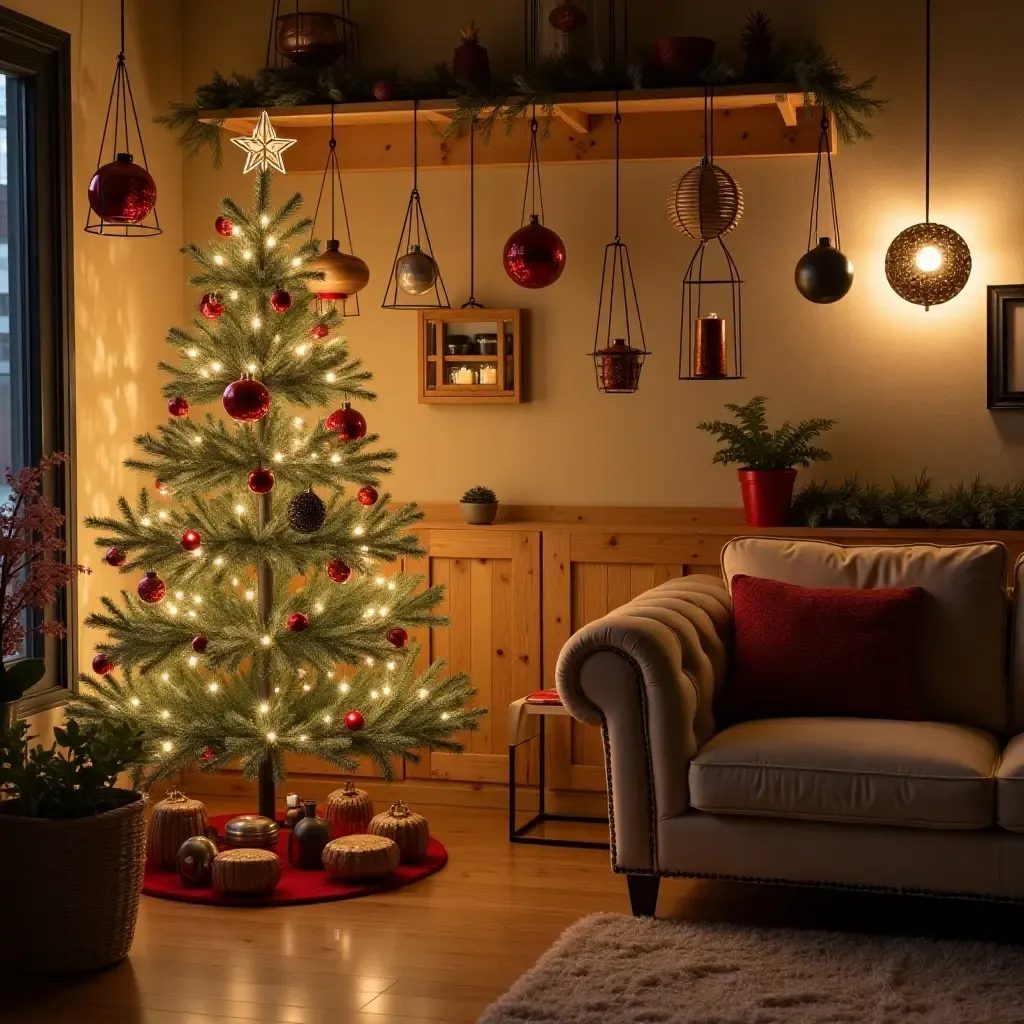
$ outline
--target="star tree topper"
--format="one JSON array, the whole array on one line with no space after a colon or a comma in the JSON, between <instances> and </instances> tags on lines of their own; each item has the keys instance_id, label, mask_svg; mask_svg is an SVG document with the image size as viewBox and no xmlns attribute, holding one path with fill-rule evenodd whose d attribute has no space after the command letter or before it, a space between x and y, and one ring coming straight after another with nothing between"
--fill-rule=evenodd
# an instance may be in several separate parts
<instances>
[{"instance_id":1,"label":"star tree topper","mask_svg":"<svg viewBox=\"0 0 1024 1024\"><path fill-rule=\"evenodd\" d=\"M246 174L255 169L263 171L271 168L283 174L286 173L282 157L283 152L296 143L296 139L277 138L268 114L264 109L250 138L232 138L231 142L246 152L246 162L242 173Z\"/></svg>"}]
</instances>

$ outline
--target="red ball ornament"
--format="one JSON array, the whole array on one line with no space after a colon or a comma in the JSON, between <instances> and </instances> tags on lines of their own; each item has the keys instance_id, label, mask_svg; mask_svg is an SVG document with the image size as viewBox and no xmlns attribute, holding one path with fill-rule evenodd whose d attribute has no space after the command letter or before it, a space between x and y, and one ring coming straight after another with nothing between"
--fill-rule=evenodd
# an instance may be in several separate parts
<instances>
[{"instance_id":1,"label":"red ball ornament","mask_svg":"<svg viewBox=\"0 0 1024 1024\"><path fill-rule=\"evenodd\" d=\"M171 493L169 486L164 482L158 479L154 483L154 487L158 494L163 497L168 497Z\"/></svg>"},{"instance_id":2,"label":"red ball ornament","mask_svg":"<svg viewBox=\"0 0 1024 1024\"><path fill-rule=\"evenodd\" d=\"M146 168L134 163L131 154L119 153L114 161L98 168L90 182L88 189L88 201L93 212L105 222L113 224L136 224L144 220L154 208L157 196L156 183Z\"/></svg>"},{"instance_id":3,"label":"red ball ornament","mask_svg":"<svg viewBox=\"0 0 1024 1024\"><path fill-rule=\"evenodd\" d=\"M104 653L97 653L92 660L92 668L95 673L102 676L109 674L114 669L114 664L110 657Z\"/></svg>"},{"instance_id":4,"label":"red ball ornament","mask_svg":"<svg viewBox=\"0 0 1024 1024\"><path fill-rule=\"evenodd\" d=\"M203 295L199 302L198 309L202 316L207 319L214 320L219 318L224 312L224 306L216 292L212 292Z\"/></svg>"},{"instance_id":5,"label":"red ball ornament","mask_svg":"<svg viewBox=\"0 0 1024 1024\"><path fill-rule=\"evenodd\" d=\"M215 223L215 229L219 235L226 237L232 236L234 229L234 224L230 219L224 216L217 216Z\"/></svg>"},{"instance_id":6,"label":"red ball ornament","mask_svg":"<svg viewBox=\"0 0 1024 1024\"><path fill-rule=\"evenodd\" d=\"M373 487L368 485L361 488L357 493L358 500L361 504L367 507L374 505L377 501L379 496L377 490Z\"/></svg>"},{"instance_id":7,"label":"red ball ornament","mask_svg":"<svg viewBox=\"0 0 1024 1024\"><path fill-rule=\"evenodd\" d=\"M558 280L564 269L566 258L565 245L555 232L541 224L535 213L530 219L530 223L514 232L506 243L503 255L503 266L508 276L517 284L524 288L537 289L546 287Z\"/></svg>"},{"instance_id":8,"label":"red ball ornament","mask_svg":"<svg viewBox=\"0 0 1024 1024\"><path fill-rule=\"evenodd\" d=\"M271 401L270 391L261 383L248 375L230 384L224 390L222 400L224 408L233 419L244 422L259 421L269 412Z\"/></svg>"},{"instance_id":9,"label":"red ball ornament","mask_svg":"<svg viewBox=\"0 0 1024 1024\"><path fill-rule=\"evenodd\" d=\"M274 487L275 479L272 471L261 467L254 470L248 474L247 483L249 488L253 493L260 494L266 494Z\"/></svg>"},{"instance_id":10,"label":"red ball ornament","mask_svg":"<svg viewBox=\"0 0 1024 1024\"><path fill-rule=\"evenodd\" d=\"M583 28L587 22L586 12L572 3L562 3L553 9L549 15L549 22L555 29L564 33L570 33Z\"/></svg>"},{"instance_id":11,"label":"red ball ornament","mask_svg":"<svg viewBox=\"0 0 1024 1024\"><path fill-rule=\"evenodd\" d=\"M373 86L373 95L376 100L382 102L387 102L393 99L394 92L392 84L386 80L379 80Z\"/></svg>"},{"instance_id":12,"label":"red ball ornament","mask_svg":"<svg viewBox=\"0 0 1024 1024\"><path fill-rule=\"evenodd\" d=\"M283 313L289 309L292 303L292 298L289 292L283 289L278 289L273 292L270 298L270 304L275 311Z\"/></svg>"},{"instance_id":13,"label":"red ball ornament","mask_svg":"<svg viewBox=\"0 0 1024 1024\"><path fill-rule=\"evenodd\" d=\"M115 567L119 567L124 564L126 560L126 556L124 551L118 547L112 545L106 552L104 556L105 561L110 565Z\"/></svg>"},{"instance_id":14,"label":"red ball ornament","mask_svg":"<svg viewBox=\"0 0 1024 1024\"><path fill-rule=\"evenodd\" d=\"M307 616L301 613L296 612L289 616L287 622L287 629L290 631L300 632L306 630L309 624Z\"/></svg>"},{"instance_id":15,"label":"red ball ornament","mask_svg":"<svg viewBox=\"0 0 1024 1024\"><path fill-rule=\"evenodd\" d=\"M331 413L325 422L325 428L337 434L340 439L347 442L363 438L367 431L367 424L364 416L356 410L352 409L349 403L345 403L342 408Z\"/></svg>"},{"instance_id":16,"label":"red ball ornament","mask_svg":"<svg viewBox=\"0 0 1024 1024\"><path fill-rule=\"evenodd\" d=\"M144 602L152 604L158 603L164 599L167 590L166 585L155 571L147 571L144 577L139 583L137 588L139 596Z\"/></svg>"},{"instance_id":17,"label":"red ball ornament","mask_svg":"<svg viewBox=\"0 0 1024 1024\"><path fill-rule=\"evenodd\" d=\"M329 333L329 329L326 324L319 322L315 324L311 330L311 334L313 338L319 340L325 338Z\"/></svg>"},{"instance_id":18,"label":"red ball ornament","mask_svg":"<svg viewBox=\"0 0 1024 1024\"><path fill-rule=\"evenodd\" d=\"M170 414L175 417L183 417L187 415L189 410L189 405L186 399L179 396L168 401L168 410Z\"/></svg>"},{"instance_id":19,"label":"red ball ornament","mask_svg":"<svg viewBox=\"0 0 1024 1024\"><path fill-rule=\"evenodd\" d=\"M208 746L203 751L201 755L201 761L204 763L208 763L212 761L216 758L216 752L213 748Z\"/></svg>"},{"instance_id":20,"label":"red ball ornament","mask_svg":"<svg viewBox=\"0 0 1024 1024\"><path fill-rule=\"evenodd\" d=\"M334 583L343 583L347 582L351 575L351 568L342 558L335 558L328 562L326 568L328 576Z\"/></svg>"},{"instance_id":21,"label":"red ball ornament","mask_svg":"<svg viewBox=\"0 0 1024 1024\"><path fill-rule=\"evenodd\" d=\"M354 710L347 713L344 717L346 727L351 731L358 731L364 726L365 722L364 716L358 710Z\"/></svg>"},{"instance_id":22,"label":"red ball ornament","mask_svg":"<svg viewBox=\"0 0 1024 1024\"><path fill-rule=\"evenodd\" d=\"M405 629L399 627L395 627L387 631L387 640L395 647L400 649L405 647L408 641L408 635Z\"/></svg>"},{"instance_id":23,"label":"red ball ornament","mask_svg":"<svg viewBox=\"0 0 1024 1024\"><path fill-rule=\"evenodd\" d=\"M195 653L202 654L206 651L208 644L208 638L204 635L197 635L193 640L191 646Z\"/></svg>"},{"instance_id":24,"label":"red ball ornament","mask_svg":"<svg viewBox=\"0 0 1024 1024\"><path fill-rule=\"evenodd\" d=\"M192 552L201 547L201 537L198 531L189 528L182 536L180 543L182 548L186 551Z\"/></svg>"}]
</instances>

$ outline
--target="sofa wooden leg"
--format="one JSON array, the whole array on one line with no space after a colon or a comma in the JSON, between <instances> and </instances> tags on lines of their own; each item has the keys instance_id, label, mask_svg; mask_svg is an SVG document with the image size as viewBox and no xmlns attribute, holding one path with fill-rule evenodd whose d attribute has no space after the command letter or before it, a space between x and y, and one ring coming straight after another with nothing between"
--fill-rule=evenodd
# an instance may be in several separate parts
<instances>
[{"instance_id":1,"label":"sofa wooden leg","mask_svg":"<svg viewBox=\"0 0 1024 1024\"><path fill-rule=\"evenodd\" d=\"M660 877L650 875L626 874L631 910L634 917L655 917L660 883Z\"/></svg>"}]
</instances>

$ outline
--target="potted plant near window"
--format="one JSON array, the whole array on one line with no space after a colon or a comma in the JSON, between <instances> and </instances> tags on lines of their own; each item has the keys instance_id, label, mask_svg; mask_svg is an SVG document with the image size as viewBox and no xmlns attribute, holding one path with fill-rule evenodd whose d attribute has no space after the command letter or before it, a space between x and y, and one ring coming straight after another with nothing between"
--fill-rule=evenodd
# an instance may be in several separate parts
<instances>
[{"instance_id":1,"label":"potted plant near window","mask_svg":"<svg viewBox=\"0 0 1024 1024\"><path fill-rule=\"evenodd\" d=\"M726 404L725 408L733 414L737 422L705 421L698 424L698 429L716 435L723 446L714 455L713 462L722 465L736 464L741 467L738 471L747 525L771 527L786 525L793 494L797 466L807 467L814 461L828 461L832 455L826 450L810 443L835 424L835 420L823 418L810 419L794 425L786 421L775 431L768 429L765 409L767 398L758 395L744 405Z\"/></svg>"},{"instance_id":2,"label":"potted plant near window","mask_svg":"<svg viewBox=\"0 0 1024 1024\"><path fill-rule=\"evenodd\" d=\"M470 525L486 525L492 523L496 517L498 506L498 499L494 491L486 487L476 486L467 490L461 498L460 505L464 519Z\"/></svg>"},{"instance_id":3,"label":"potted plant near window","mask_svg":"<svg viewBox=\"0 0 1024 1024\"><path fill-rule=\"evenodd\" d=\"M72 718L54 732L56 742L49 748L30 745L29 724L20 720L0 737L0 873L4 886L4 910L0 918L0 960L24 971L58 974L97 969L123 960L133 940L144 870L145 848L144 804L141 793L116 786L119 775L142 759L143 738L127 724L82 727Z\"/></svg>"}]
</instances>

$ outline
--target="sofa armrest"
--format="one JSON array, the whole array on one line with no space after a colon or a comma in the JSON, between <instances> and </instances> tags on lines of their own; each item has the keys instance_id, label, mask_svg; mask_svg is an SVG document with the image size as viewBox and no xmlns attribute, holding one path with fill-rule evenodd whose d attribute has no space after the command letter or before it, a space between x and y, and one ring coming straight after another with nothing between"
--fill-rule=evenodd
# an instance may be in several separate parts
<instances>
[{"instance_id":1,"label":"sofa armrest","mask_svg":"<svg viewBox=\"0 0 1024 1024\"><path fill-rule=\"evenodd\" d=\"M697 575L673 580L648 592L575 633L562 649L556 669L556 685L567 710L580 721L601 725L604 739L613 861L618 870L657 871L656 821L684 813L688 806L687 770L690 759L714 733L712 706L715 689L725 677L732 602L721 579Z\"/></svg>"}]
</instances>

